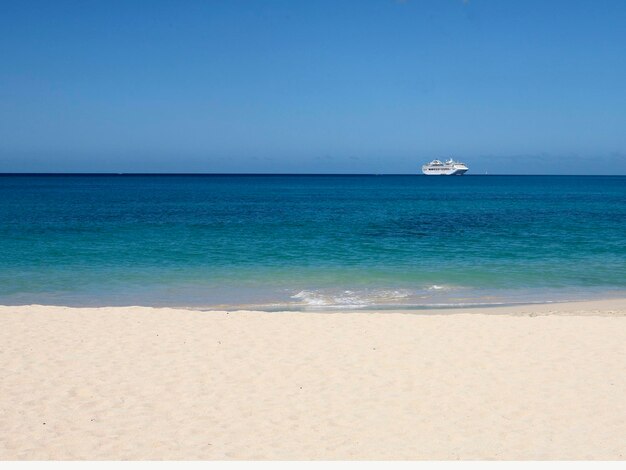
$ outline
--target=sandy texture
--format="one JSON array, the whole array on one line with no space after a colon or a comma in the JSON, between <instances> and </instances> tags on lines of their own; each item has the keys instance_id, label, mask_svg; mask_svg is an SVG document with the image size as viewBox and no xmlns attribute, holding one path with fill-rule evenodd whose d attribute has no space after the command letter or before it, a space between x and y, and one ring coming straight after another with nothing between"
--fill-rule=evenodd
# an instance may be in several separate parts
<instances>
[{"instance_id":1,"label":"sandy texture","mask_svg":"<svg viewBox=\"0 0 626 470\"><path fill-rule=\"evenodd\" d=\"M625 459L626 443L626 300L608 301L494 309L453 314L347 313L324 314L304 313L204 312L134 307L130 308L74 309L57 307L0 307L0 459Z\"/></svg>"}]
</instances>

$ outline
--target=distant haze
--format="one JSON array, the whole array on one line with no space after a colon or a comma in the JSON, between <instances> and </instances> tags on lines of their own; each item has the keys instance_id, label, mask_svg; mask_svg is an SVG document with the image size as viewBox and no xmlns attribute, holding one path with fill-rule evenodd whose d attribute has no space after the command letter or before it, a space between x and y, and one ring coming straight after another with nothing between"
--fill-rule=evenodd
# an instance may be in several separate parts
<instances>
[{"instance_id":1,"label":"distant haze","mask_svg":"<svg viewBox=\"0 0 626 470\"><path fill-rule=\"evenodd\" d=\"M0 172L242 172L265 173L416 173L425 161L452 156L468 163L472 174L626 174L626 2L620 0L592 1L369 0L263 1L58 1L4 2L0 16Z\"/></svg>"}]
</instances>

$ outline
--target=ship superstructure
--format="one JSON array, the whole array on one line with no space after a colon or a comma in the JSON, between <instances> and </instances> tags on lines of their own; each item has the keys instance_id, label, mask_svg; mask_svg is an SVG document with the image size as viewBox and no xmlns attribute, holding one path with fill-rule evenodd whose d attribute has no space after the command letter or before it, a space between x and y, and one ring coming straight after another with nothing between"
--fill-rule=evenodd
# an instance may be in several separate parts
<instances>
[{"instance_id":1,"label":"ship superstructure","mask_svg":"<svg viewBox=\"0 0 626 470\"><path fill-rule=\"evenodd\" d=\"M436 159L427 164L422 166L422 172L427 175L444 175L448 176L453 175L462 175L469 170L465 163L454 161L453 159L449 159L444 162Z\"/></svg>"}]
</instances>

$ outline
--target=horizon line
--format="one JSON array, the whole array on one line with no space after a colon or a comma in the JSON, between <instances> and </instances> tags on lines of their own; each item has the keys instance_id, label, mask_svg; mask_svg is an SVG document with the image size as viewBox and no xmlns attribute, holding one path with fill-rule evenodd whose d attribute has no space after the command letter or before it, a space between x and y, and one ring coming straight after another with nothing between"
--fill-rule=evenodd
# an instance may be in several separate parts
<instances>
[{"instance_id":1,"label":"horizon line","mask_svg":"<svg viewBox=\"0 0 626 470\"><path fill-rule=\"evenodd\" d=\"M9 176L416 176L420 177L427 176L447 176L449 175L426 175L419 173L254 173L252 172L248 173L242 172L238 173L228 172L0 172L0 177ZM615 177L626 176L626 174L538 174L528 173L524 174L514 173L474 173L476 174L453 175L448 176L479 177L490 176L576 176L595 177L593 176Z\"/></svg>"}]
</instances>

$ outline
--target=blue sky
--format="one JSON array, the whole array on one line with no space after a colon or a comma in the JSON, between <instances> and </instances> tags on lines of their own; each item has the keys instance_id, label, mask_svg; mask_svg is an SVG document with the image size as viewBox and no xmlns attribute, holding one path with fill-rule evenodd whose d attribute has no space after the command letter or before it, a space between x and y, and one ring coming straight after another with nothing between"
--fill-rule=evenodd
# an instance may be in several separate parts
<instances>
[{"instance_id":1,"label":"blue sky","mask_svg":"<svg viewBox=\"0 0 626 470\"><path fill-rule=\"evenodd\" d=\"M0 1L0 172L22 171L187 172L282 172L415 173L424 161L450 154L466 161L474 173L626 173L626 1L391 0L239 1Z\"/></svg>"}]
</instances>

